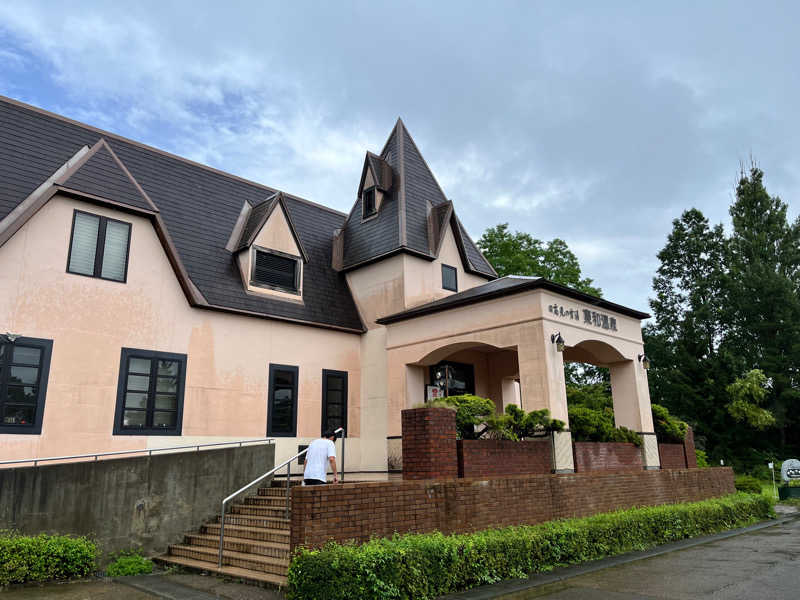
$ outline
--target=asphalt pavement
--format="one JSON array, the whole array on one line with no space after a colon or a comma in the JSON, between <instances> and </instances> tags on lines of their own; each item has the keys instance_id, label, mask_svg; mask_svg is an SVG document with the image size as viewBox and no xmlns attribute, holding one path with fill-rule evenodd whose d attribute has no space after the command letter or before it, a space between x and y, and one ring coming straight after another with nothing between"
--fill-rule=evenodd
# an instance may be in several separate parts
<instances>
[{"instance_id":1,"label":"asphalt pavement","mask_svg":"<svg viewBox=\"0 0 800 600\"><path fill-rule=\"evenodd\" d=\"M553 583L493 596L502 600L546 599L551 600L691 600L703 599L726 600L794 600L800 598L800 519L794 518L775 525L747 533L590 572Z\"/></svg>"}]
</instances>

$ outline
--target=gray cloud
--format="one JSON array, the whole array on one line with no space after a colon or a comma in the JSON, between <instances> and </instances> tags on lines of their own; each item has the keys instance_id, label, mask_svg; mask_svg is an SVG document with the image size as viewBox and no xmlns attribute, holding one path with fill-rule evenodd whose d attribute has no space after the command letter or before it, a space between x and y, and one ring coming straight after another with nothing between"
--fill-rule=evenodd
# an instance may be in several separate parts
<instances>
[{"instance_id":1,"label":"gray cloud","mask_svg":"<svg viewBox=\"0 0 800 600\"><path fill-rule=\"evenodd\" d=\"M795 106L800 87L795 30L799 10L791 3L750 4L729 2L652 4L591 3L563 5L522 2L301 3L131 3L40 4L27 2L0 4L0 89L4 93L344 210L351 206L365 149L379 150L396 117L401 114L471 233L478 237L485 227L503 221L543 239L563 237L578 254L586 275L593 277L611 300L645 309L656 259L673 219L690 206L700 207L714 222L725 219L739 162L754 154L766 172L769 189L791 203L797 192L800 175L795 144L800 123Z\"/></svg>"}]
</instances>

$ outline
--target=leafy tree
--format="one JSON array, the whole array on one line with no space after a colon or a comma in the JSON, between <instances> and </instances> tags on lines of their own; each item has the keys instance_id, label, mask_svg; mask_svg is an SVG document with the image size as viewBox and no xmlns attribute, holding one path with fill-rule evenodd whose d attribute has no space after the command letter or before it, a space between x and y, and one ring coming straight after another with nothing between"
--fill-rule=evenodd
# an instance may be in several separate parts
<instances>
[{"instance_id":1,"label":"leafy tree","mask_svg":"<svg viewBox=\"0 0 800 600\"><path fill-rule=\"evenodd\" d=\"M577 258L564 241L558 238L545 242L523 232L509 232L509 223L502 223L486 230L477 243L481 250L500 276L513 275L534 276L543 277L555 282L595 296L602 296L600 288L593 286L593 279L583 278Z\"/></svg>"},{"instance_id":2,"label":"leafy tree","mask_svg":"<svg viewBox=\"0 0 800 600\"><path fill-rule=\"evenodd\" d=\"M767 379L763 372L758 369L754 369L725 388L731 398L731 402L727 406L727 410L737 422L743 422L756 429L762 430L775 424L775 419L771 412L761 407L767 393L766 383Z\"/></svg>"}]
</instances>

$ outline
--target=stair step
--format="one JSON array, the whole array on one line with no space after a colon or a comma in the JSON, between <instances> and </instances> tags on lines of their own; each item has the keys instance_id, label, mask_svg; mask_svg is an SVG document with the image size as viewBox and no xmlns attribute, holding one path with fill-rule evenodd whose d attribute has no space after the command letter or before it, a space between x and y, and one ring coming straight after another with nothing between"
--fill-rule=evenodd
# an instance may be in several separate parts
<instances>
[{"instance_id":1,"label":"stair step","mask_svg":"<svg viewBox=\"0 0 800 600\"><path fill-rule=\"evenodd\" d=\"M262 541L236 537L226 535L224 541L224 551L227 552L228 550L283 559L288 559L289 555L289 544ZM185 545L210 547L218 550L219 544L219 535L195 533L185 535Z\"/></svg>"},{"instance_id":2,"label":"stair step","mask_svg":"<svg viewBox=\"0 0 800 600\"><path fill-rule=\"evenodd\" d=\"M247 580L261 584L268 584L283 588L287 587L287 579L285 575L281 575L250 570L238 567L223 565L221 568L217 566L216 560L212 562L203 561L194 559L170 555L162 555L154 559L157 563L169 565L177 565L187 568L200 571L204 571L241 579Z\"/></svg>"},{"instance_id":3,"label":"stair step","mask_svg":"<svg viewBox=\"0 0 800 600\"><path fill-rule=\"evenodd\" d=\"M261 496L248 496L243 499L244 504L249 505L266 506L285 509L286 503L285 494L283 497Z\"/></svg>"},{"instance_id":4,"label":"stair step","mask_svg":"<svg viewBox=\"0 0 800 600\"><path fill-rule=\"evenodd\" d=\"M225 521L226 525L243 525L247 526L289 530L290 520L283 518L272 518L260 516L233 514L225 514ZM216 522L221 522L221 516L217 515Z\"/></svg>"},{"instance_id":5,"label":"stair step","mask_svg":"<svg viewBox=\"0 0 800 600\"><path fill-rule=\"evenodd\" d=\"M241 525L226 524L225 531L225 538L229 536L233 537L288 545L290 538L290 534L288 529L279 529ZM220 534L220 523L207 523L201 527L202 533L218 537Z\"/></svg>"},{"instance_id":6,"label":"stair step","mask_svg":"<svg viewBox=\"0 0 800 600\"><path fill-rule=\"evenodd\" d=\"M234 514L258 516L279 519L286 519L286 509L285 502L283 507L269 506L263 506L244 504L236 504L230 507L230 512L227 514Z\"/></svg>"},{"instance_id":7,"label":"stair step","mask_svg":"<svg viewBox=\"0 0 800 600\"><path fill-rule=\"evenodd\" d=\"M286 486L286 482L285 478L281 479L273 479L271 482L271 488L282 488L285 490ZM302 485L302 479L291 479L291 487L296 487L294 486Z\"/></svg>"},{"instance_id":8,"label":"stair step","mask_svg":"<svg viewBox=\"0 0 800 600\"><path fill-rule=\"evenodd\" d=\"M289 560L253 554L226 550L223 553L223 565L232 566L265 573L271 573L277 575L286 576ZM180 544L169 546L169 555L213 563L217 561L218 553L216 549L204 546L194 546Z\"/></svg>"},{"instance_id":9,"label":"stair step","mask_svg":"<svg viewBox=\"0 0 800 600\"><path fill-rule=\"evenodd\" d=\"M259 496L263 496L275 498L283 498L285 503L286 491L285 484L283 487L259 487L257 492Z\"/></svg>"}]
</instances>

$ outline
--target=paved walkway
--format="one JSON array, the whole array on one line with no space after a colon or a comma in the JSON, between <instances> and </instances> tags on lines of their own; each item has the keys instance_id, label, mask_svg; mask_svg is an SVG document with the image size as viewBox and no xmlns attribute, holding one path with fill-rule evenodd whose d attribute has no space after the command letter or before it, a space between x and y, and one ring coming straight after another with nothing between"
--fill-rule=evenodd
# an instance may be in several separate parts
<instances>
[{"instance_id":1,"label":"paved walkway","mask_svg":"<svg viewBox=\"0 0 800 600\"><path fill-rule=\"evenodd\" d=\"M552 600L688 600L703 599L726 600L752 600L756 599L785 600L800 598L800 519L791 519L781 524L740 535L576 576L559 582L504 594L499 592L492 596L472 596L505 600L547 599Z\"/></svg>"}]
</instances>

